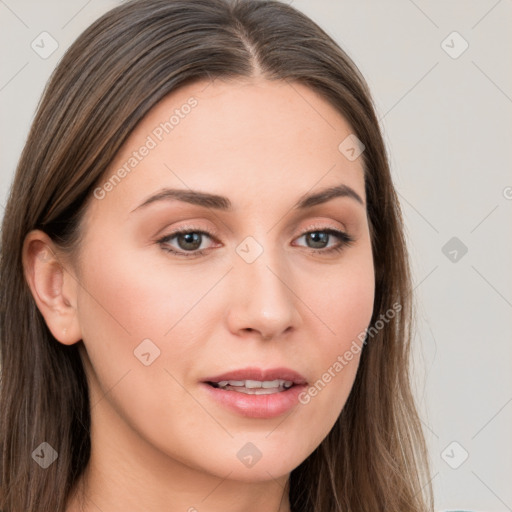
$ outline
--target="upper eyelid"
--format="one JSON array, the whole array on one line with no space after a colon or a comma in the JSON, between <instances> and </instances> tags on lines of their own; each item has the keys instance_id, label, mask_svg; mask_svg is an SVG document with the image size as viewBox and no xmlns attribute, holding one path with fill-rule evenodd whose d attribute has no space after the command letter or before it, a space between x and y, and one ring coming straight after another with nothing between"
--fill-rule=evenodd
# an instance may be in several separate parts
<instances>
[{"instance_id":1,"label":"upper eyelid","mask_svg":"<svg viewBox=\"0 0 512 512\"><path fill-rule=\"evenodd\" d=\"M207 228L191 225L186 225L177 228L163 237L166 238L178 234L190 232L201 232L213 237L218 236L218 231ZM301 229L299 236L314 230L320 231L330 229L347 233L348 231L345 226L341 227L330 224L325 224L321 222L314 222Z\"/></svg>"},{"instance_id":2,"label":"upper eyelid","mask_svg":"<svg viewBox=\"0 0 512 512\"><path fill-rule=\"evenodd\" d=\"M319 231L328 230L330 229L336 231L343 232L347 232L347 230L345 226L341 227L337 227L330 224L315 223L308 225L300 231L303 234L313 231Z\"/></svg>"},{"instance_id":3,"label":"upper eyelid","mask_svg":"<svg viewBox=\"0 0 512 512\"><path fill-rule=\"evenodd\" d=\"M182 228L178 228L170 233L166 235L159 237L159 241L172 238L181 234L194 233L200 233L208 236L213 239L217 239L217 234L207 229L201 228L186 227ZM341 233L348 235L348 233L345 229L337 228L327 225L322 226L310 226L301 230L300 234L295 237L294 240L307 234L311 232L320 231L331 231Z\"/></svg>"}]
</instances>

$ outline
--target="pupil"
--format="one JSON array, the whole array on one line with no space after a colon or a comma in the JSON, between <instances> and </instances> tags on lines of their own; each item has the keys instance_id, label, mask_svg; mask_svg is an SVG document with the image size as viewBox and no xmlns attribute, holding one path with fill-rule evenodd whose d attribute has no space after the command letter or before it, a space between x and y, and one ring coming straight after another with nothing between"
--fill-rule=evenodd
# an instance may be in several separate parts
<instances>
[{"instance_id":1,"label":"pupil","mask_svg":"<svg viewBox=\"0 0 512 512\"><path fill-rule=\"evenodd\" d=\"M317 248L322 248L326 246L328 241L329 234L328 233L318 232L312 232L307 235L309 241L313 242L313 246L310 245L310 247Z\"/></svg>"},{"instance_id":2,"label":"pupil","mask_svg":"<svg viewBox=\"0 0 512 512\"><path fill-rule=\"evenodd\" d=\"M178 236L178 244L181 249L187 250L194 250L199 248L201 244L201 235L197 233L186 233Z\"/></svg>"}]
</instances>

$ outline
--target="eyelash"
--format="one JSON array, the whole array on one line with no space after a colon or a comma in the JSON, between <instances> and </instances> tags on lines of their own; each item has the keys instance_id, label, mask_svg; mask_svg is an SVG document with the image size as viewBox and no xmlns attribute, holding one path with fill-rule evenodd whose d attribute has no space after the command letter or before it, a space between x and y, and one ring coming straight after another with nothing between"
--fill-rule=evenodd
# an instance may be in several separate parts
<instances>
[{"instance_id":1,"label":"eyelash","mask_svg":"<svg viewBox=\"0 0 512 512\"><path fill-rule=\"evenodd\" d=\"M214 234L204 229L184 228L173 232L157 240L157 242L164 251L180 257L195 257L204 255L209 249L190 251L179 251L169 247L168 242L180 235L182 235L194 233L207 236L215 240ZM331 228L308 228L308 230L302 233L297 239L312 233L324 233L337 237L340 241L337 245L326 249L318 249L305 247L310 253L327 255L328 254L341 252L344 248L352 245L355 241L350 235L345 232Z\"/></svg>"}]
</instances>

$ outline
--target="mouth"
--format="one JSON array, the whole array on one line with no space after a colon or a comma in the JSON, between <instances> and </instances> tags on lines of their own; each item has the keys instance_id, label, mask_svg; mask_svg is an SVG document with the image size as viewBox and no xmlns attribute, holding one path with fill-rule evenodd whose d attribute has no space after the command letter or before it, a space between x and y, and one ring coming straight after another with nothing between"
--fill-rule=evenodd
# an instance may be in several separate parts
<instances>
[{"instance_id":1,"label":"mouth","mask_svg":"<svg viewBox=\"0 0 512 512\"><path fill-rule=\"evenodd\" d=\"M277 368L265 370L258 368L246 368L228 372L212 377L205 379L204 382L216 388L228 391L234 391L249 394L270 394L285 391L296 385L306 385L307 383L304 377L297 372L288 368Z\"/></svg>"},{"instance_id":2,"label":"mouth","mask_svg":"<svg viewBox=\"0 0 512 512\"><path fill-rule=\"evenodd\" d=\"M227 391L233 391L247 394L262 395L282 392L291 388L294 384L293 382L281 379L276 379L272 381L242 380L225 380L218 382L206 382L213 387Z\"/></svg>"},{"instance_id":3,"label":"mouth","mask_svg":"<svg viewBox=\"0 0 512 512\"><path fill-rule=\"evenodd\" d=\"M298 373L288 368L277 368L269 370L264 370L257 368L246 368L207 378L202 381L202 385L209 391L208 395L218 403L239 414L255 418L269 418L278 416L285 412L298 403L298 395L307 385L306 379Z\"/></svg>"}]
</instances>

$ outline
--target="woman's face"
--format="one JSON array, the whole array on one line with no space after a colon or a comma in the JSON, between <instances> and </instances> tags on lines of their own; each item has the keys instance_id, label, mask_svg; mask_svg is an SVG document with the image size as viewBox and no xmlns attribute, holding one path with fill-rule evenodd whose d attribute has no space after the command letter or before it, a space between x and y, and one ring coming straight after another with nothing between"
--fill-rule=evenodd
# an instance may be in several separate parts
<instances>
[{"instance_id":1,"label":"woman's face","mask_svg":"<svg viewBox=\"0 0 512 512\"><path fill-rule=\"evenodd\" d=\"M302 85L258 80L190 84L166 97L138 125L94 193L84 219L81 247L75 270L79 283L76 303L91 394L93 460L101 456L152 462L160 469L172 467L245 481L262 481L287 475L318 446L333 426L349 395L359 361L360 334L370 323L374 298L374 272L366 206L362 157L350 136L353 131L341 115L318 95Z\"/></svg>"}]
</instances>

